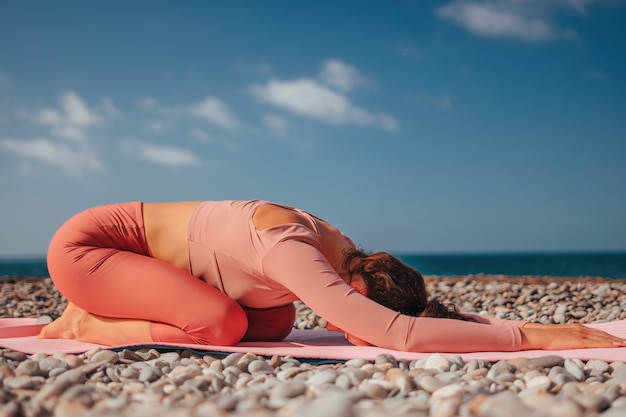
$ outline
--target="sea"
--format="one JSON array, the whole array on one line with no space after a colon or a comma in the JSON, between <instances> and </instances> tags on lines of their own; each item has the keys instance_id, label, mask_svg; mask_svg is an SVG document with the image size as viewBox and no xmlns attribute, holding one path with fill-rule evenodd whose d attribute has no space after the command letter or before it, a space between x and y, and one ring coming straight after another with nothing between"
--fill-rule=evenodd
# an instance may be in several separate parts
<instances>
[{"instance_id":1,"label":"sea","mask_svg":"<svg viewBox=\"0 0 626 417\"><path fill-rule=\"evenodd\" d=\"M582 252L580 253L490 253L456 254L394 254L405 262L419 270L423 275L456 275L485 274L519 276L591 277L599 277L622 280L626 278L626 252ZM0 278L13 277L28 277L41 278L49 276L44 257L0 257Z\"/></svg>"}]
</instances>

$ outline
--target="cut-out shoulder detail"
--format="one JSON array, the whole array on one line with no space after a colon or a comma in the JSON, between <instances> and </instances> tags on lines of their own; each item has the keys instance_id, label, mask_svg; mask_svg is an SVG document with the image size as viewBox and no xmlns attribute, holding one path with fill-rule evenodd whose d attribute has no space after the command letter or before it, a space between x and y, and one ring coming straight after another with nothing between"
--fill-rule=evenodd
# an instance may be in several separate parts
<instances>
[{"instance_id":1,"label":"cut-out shoulder detail","mask_svg":"<svg viewBox=\"0 0 626 417\"><path fill-rule=\"evenodd\" d=\"M269 203L266 203L257 208L252 218L255 228L260 231L276 226L287 224L300 224L317 233L318 228L316 224L311 224L316 220L307 218L308 217L294 209Z\"/></svg>"}]
</instances>

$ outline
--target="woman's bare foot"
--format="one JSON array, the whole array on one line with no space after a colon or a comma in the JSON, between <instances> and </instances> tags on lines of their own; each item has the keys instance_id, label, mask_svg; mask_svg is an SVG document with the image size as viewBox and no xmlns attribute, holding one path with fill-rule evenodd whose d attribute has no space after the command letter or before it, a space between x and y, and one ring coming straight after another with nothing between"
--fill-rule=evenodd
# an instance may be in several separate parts
<instances>
[{"instance_id":1,"label":"woman's bare foot","mask_svg":"<svg viewBox=\"0 0 626 417\"><path fill-rule=\"evenodd\" d=\"M57 319L43 328L38 337L42 339L73 339L78 341L106 345L151 342L153 341L150 330L151 322L144 320L105 317L92 314L70 302L62 315Z\"/></svg>"},{"instance_id":2,"label":"woman's bare foot","mask_svg":"<svg viewBox=\"0 0 626 417\"><path fill-rule=\"evenodd\" d=\"M72 303L69 303L61 316L46 326L42 328L38 337L41 339L73 339L80 340L80 330L81 326L90 315L87 311L80 308Z\"/></svg>"}]
</instances>

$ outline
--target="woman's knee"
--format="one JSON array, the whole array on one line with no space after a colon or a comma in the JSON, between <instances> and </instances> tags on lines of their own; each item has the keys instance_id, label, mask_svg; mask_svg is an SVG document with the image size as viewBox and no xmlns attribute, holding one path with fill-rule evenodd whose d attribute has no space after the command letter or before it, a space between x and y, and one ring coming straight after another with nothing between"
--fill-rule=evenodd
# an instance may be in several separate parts
<instances>
[{"instance_id":1,"label":"woman's knee","mask_svg":"<svg viewBox=\"0 0 626 417\"><path fill-rule=\"evenodd\" d=\"M232 301L221 307L219 312L212 310L211 317L204 320L198 328L194 329L189 329L187 332L191 338L202 344L232 346L240 342L248 329L248 320L244 311L240 305L234 301Z\"/></svg>"}]
</instances>

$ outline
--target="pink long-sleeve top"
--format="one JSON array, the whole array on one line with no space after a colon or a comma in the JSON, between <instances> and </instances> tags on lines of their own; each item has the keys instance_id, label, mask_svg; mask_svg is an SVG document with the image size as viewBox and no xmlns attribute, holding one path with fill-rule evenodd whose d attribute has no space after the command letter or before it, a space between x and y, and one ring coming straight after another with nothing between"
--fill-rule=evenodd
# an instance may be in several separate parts
<instances>
[{"instance_id":1,"label":"pink long-sleeve top","mask_svg":"<svg viewBox=\"0 0 626 417\"><path fill-rule=\"evenodd\" d=\"M450 319L407 316L387 308L363 296L346 283L330 265L321 252L321 238L318 230L313 230L301 224L284 224L261 230L255 228L252 217L256 209L266 202L254 200L235 205L231 201L203 202L195 211L190 221L188 238L190 270L193 274L245 306L256 308L274 307L300 300L325 319L347 332L376 346L394 350L432 352L513 351L521 349L521 333L519 329L526 322L481 318L482 323L470 322ZM292 209L309 216L313 225L317 224L314 217L307 213L287 206L280 206Z\"/></svg>"}]
</instances>

